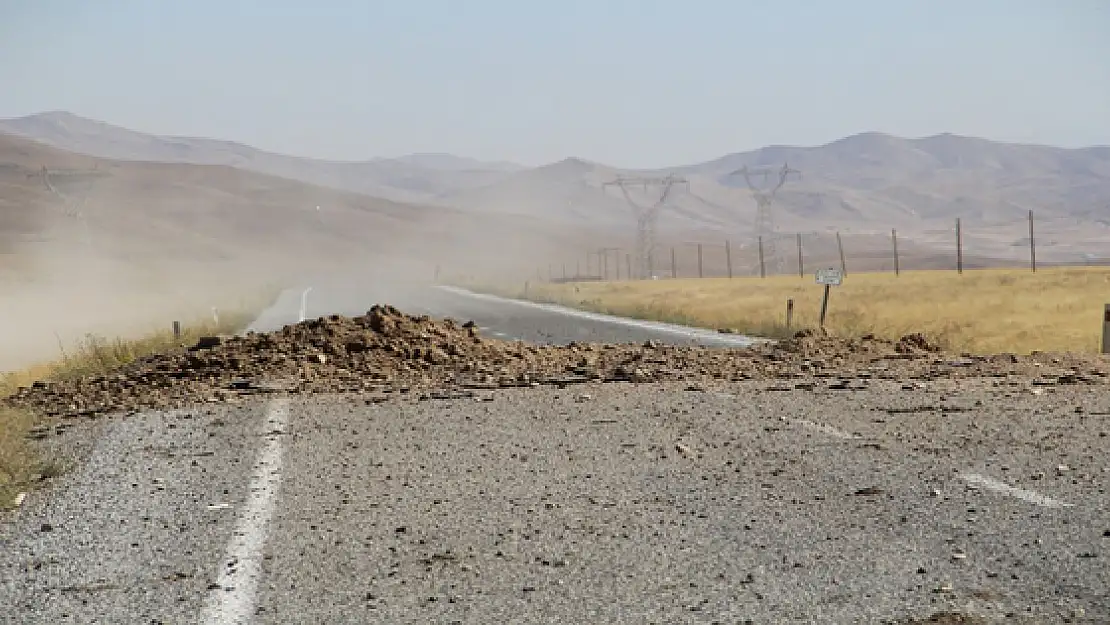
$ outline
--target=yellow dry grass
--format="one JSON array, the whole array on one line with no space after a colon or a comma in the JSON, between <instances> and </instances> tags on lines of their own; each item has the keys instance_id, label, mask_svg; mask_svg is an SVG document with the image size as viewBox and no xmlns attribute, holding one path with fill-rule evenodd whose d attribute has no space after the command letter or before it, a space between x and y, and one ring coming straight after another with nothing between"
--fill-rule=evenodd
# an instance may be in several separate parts
<instances>
[{"instance_id":1,"label":"yellow dry grass","mask_svg":"<svg viewBox=\"0 0 1110 625\"><path fill-rule=\"evenodd\" d=\"M91 334L74 346L64 350L58 361L45 363L19 371L0 375L0 399L37 380L61 379L107 372L146 356L175 349L194 343L199 337L216 334L232 334L242 330L272 298L267 298L256 305L237 311L221 312L218 321L210 318L183 324L181 337L175 337L171 328L141 333L132 338L124 337L109 339ZM51 460L42 457L28 439L28 433L36 425L36 417L23 411L0 407L0 509L10 507L18 493L25 492L60 472L62 468Z\"/></svg>"},{"instance_id":2,"label":"yellow dry grass","mask_svg":"<svg viewBox=\"0 0 1110 625\"><path fill-rule=\"evenodd\" d=\"M848 275L841 286L832 288L826 324L831 333L848 336L869 334L893 338L920 331L952 350L972 353L1097 352L1100 347L1104 305L1110 301L1110 267L1045 268L1035 273L1025 270L979 270L963 272L937 271ZM823 290L812 278L779 276L770 278L699 279L561 284L530 284L526 295L521 287L488 289L508 295L623 316L714 328L728 328L745 333L774 337L786 335L786 300L794 299L794 323L791 329L817 326Z\"/></svg>"}]
</instances>

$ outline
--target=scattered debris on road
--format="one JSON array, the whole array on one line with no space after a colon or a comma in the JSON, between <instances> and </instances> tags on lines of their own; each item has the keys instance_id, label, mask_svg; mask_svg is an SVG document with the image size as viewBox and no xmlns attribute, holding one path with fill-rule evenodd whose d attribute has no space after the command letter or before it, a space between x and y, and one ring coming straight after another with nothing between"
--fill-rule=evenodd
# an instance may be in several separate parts
<instances>
[{"instance_id":1,"label":"scattered debris on road","mask_svg":"<svg viewBox=\"0 0 1110 625\"><path fill-rule=\"evenodd\" d=\"M916 382L949 378L1017 378L1029 385L1106 384L1106 361L1097 356L1039 354L980 356L946 354L918 333L891 342L870 335L847 340L804 329L789 340L743 348L720 348L664 345L653 340L642 344L604 344L536 345L483 337L475 324L408 315L391 306L380 305L357 317L333 316L305 321L274 332L202 339L191 348L149 357L106 375L34 383L4 401L55 417L89 416L146 409L165 409L206 402L231 401L245 395L279 392L306 393L355 392L399 394L440 389L484 389L598 381L635 382L685 381L689 382L829 378L828 389L861 390L870 380L895 379Z\"/></svg>"}]
</instances>

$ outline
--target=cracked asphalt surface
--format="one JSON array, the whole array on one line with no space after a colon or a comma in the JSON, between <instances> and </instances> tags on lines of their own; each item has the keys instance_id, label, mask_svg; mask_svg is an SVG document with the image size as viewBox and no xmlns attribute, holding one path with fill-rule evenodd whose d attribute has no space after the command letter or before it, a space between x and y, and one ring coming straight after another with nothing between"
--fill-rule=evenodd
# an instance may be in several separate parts
<instances>
[{"instance_id":1,"label":"cracked asphalt surface","mask_svg":"<svg viewBox=\"0 0 1110 625\"><path fill-rule=\"evenodd\" d=\"M258 400L87 422L50 442L83 462L0 523L0 623L240 623L207 607L218 593L245 598L251 623L744 623L898 623L956 611L987 623L1110 623L1110 394L1100 387L1057 386L1030 392L988 379L903 385L889 380L795 388L760 381L702 385L609 383L473 392L446 399L399 398L387 401L354 395ZM683 341L690 339L439 292L401 308L464 319L524 340ZM252 511L252 472L267 440L280 444L283 461L268 472L281 479L259 548L256 584L217 585L223 569L241 567L227 553L243 515ZM307 316L358 311L356 298L318 290ZM269 315L272 323L297 321L294 297ZM286 425L276 432L266 418L280 401L288 402Z\"/></svg>"}]
</instances>

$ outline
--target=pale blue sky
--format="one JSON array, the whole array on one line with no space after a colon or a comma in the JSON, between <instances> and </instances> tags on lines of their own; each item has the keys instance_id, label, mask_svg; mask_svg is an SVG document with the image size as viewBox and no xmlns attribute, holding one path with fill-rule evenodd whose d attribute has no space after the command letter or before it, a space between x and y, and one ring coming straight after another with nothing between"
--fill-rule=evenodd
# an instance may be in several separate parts
<instances>
[{"instance_id":1,"label":"pale blue sky","mask_svg":"<svg viewBox=\"0 0 1110 625\"><path fill-rule=\"evenodd\" d=\"M419 152L444 152L537 165L572 155L622 166L649 167L695 162L768 144L819 144L868 129L915 137L950 131L996 139L1073 146L1110 143L1110 2L1103 0L761 0L556 0L302 0L0 0L0 118L61 109L147 132L208 136L245 142L269 150L318 157L356 159Z\"/></svg>"}]
</instances>

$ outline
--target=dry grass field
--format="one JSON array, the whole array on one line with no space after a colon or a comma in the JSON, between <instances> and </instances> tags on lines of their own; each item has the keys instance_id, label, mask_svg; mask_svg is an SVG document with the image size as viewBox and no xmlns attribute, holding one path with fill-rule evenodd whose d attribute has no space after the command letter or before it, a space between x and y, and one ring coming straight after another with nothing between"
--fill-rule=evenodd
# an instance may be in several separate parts
<instances>
[{"instance_id":1,"label":"dry grass field","mask_svg":"<svg viewBox=\"0 0 1110 625\"><path fill-rule=\"evenodd\" d=\"M914 332L924 333L948 349L973 353L1027 353L1033 351L1096 352L1100 347L1104 304L1110 302L1110 268L1101 267L1049 268L1037 271L1005 269L965 271L962 275L952 271L930 271L847 275L842 286L832 288L825 328L835 334L895 337ZM770 278L727 278L557 284L532 283L525 295L523 287L490 289L503 294L612 314L776 337L785 335L787 299L794 300L794 329L817 326L823 290L812 278L778 276Z\"/></svg>"},{"instance_id":2,"label":"dry grass field","mask_svg":"<svg viewBox=\"0 0 1110 625\"><path fill-rule=\"evenodd\" d=\"M136 337L108 339L92 335L65 351L60 360L45 363L19 371L0 374L0 399L37 380L61 379L72 376L104 373L149 355L174 349L193 343L201 336L239 332L257 316L257 309L222 312L218 322L208 319L183 324L182 337L175 337L169 329ZM38 421L34 415L0 406L0 510L11 506L17 494L28 490L47 479L60 473L65 468L48 458L42 458L27 437Z\"/></svg>"}]
</instances>

